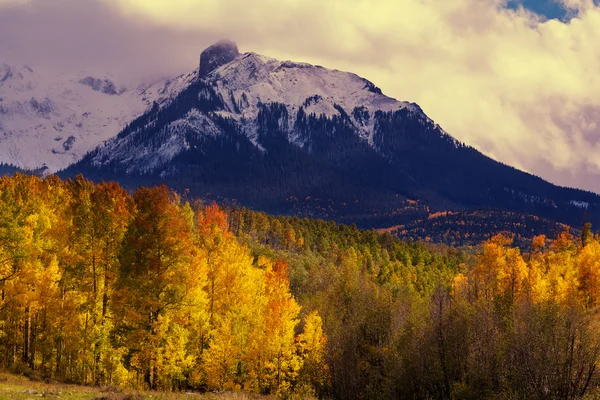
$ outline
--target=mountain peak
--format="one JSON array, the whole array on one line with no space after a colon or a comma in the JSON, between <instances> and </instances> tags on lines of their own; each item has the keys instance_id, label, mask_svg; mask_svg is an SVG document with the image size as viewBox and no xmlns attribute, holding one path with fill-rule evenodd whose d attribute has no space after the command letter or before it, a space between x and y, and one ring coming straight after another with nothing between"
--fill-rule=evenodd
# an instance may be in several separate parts
<instances>
[{"instance_id":1,"label":"mountain peak","mask_svg":"<svg viewBox=\"0 0 600 400\"><path fill-rule=\"evenodd\" d=\"M222 40L205 49L201 54L200 59L200 64L199 77L203 78L215 69L232 61L239 56L238 48L236 43L230 40Z\"/></svg>"}]
</instances>

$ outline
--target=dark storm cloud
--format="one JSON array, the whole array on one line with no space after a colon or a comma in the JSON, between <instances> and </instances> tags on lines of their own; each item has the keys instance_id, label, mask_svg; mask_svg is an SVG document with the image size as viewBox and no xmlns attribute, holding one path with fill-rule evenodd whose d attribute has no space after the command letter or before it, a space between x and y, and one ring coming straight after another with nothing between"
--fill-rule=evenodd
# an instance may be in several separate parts
<instances>
[{"instance_id":1,"label":"dark storm cloud","mask_svg":"<svg viewBox=\"0 0 600 400\"><path fill-rule=\"evenodd\" d=\"M196 67L200 51L216 38L202 32L182 29L172 26L155 24L141 17L133 18L124 16L105 3L93 0L37 0L31 3L6 5L0 8L0 62L37 64L54 67L62 71L72 71L76 69L95 69L111 72L126 79L153 78L186 72Z\"/></svg>"}]
</instances>

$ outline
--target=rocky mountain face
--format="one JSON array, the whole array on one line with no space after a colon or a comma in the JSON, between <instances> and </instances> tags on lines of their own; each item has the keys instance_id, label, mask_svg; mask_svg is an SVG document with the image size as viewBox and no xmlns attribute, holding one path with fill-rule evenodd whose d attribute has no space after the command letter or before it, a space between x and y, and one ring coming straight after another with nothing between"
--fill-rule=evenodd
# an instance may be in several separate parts
<instances>
[{"instance_id":1,"label":"rocky mountain face","mask_svg":"<svg viewBox=\"0 0 600 400\"><path fill-rule=\"evenodd\" d=\"M236 43L228 40L223 40L211 46L203 51L200 56L199 73L199 78L203 78L217 68L234 60L240 55Z\"/></svg>"},{"instance_id":2,"label":"rocky mountain face","mask_svg":"<svg viewBox=\"0 0 600 400\"><path fill-rule=\"evenodd\" d=\"M442 210L501 210L537 216L576 226L588 220L599 221L600 198L592 193L555 186L539 178L497 162L455 139L427 117L418 105L385 96L373 83L354 74L302 63L277 60L253 53L239 54L234 43L220 42L201 53L201 64L177 96L168 101L157 103L113 138L100 145L62 173L67 176L81 172L96 179L116 179L131 186L163 182L195 196L246 205L264 211L334 219L339 222L353 222L367 228L407 224Z\"/></svg>"}]
</instances>

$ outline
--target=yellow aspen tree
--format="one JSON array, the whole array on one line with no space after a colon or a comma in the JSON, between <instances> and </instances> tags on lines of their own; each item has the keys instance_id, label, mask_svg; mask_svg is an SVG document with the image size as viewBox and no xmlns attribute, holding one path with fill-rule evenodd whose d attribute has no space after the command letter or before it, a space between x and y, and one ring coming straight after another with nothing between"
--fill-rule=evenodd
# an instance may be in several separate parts
<instances>
[{"instance_id":1,"label":"yellow aspen tree","mask_svg":"<svg viewBox=\"0 0 600 400\"><path fill-rule=\"evenodd\" d=\"M315 390L314 395L322 395L329 383L330 377L330 372L325 359L327 339L323 331L323 322L317 310L304 317L304 325L302 333L297 338L297 344L302 360L302 366L299 372L299 383L305 387L304 392Z\"/></svg>"},{"instance_id":2,"label":"yellow aspen tree","mask_svg":"<svg viewBox=\"0 0 600 400\"><path fill-rule=\"evenodd\" d=\"M266 391L280 395L289 394L297 378L301 365L301 359L297 356L294 340L295 328L298 323L298 315L300 311L300 307L290 293L288 275L288 265L282 260L277 260L265 272L267 299L265 322L266 326L266 348L270 351L269 360L266 366Z\"/></svg>"},{"instance_id":3,"label":"yellow aspen tree","mask_svg":"<svg viewBox=\"0 0 600 400\"><path fill-rule=\"evenodd\" d=\"M546 238L544 235L540 235L533 238L531 247L532 247L527 264L528 264L529 272L527 280L527 291L532 301L536 303L549 300L550 299L549 282L547 278L547 260L546 256L543 252L546 242Z\"/></svg>"},{"instance_id":4,"label":"yellow aspen tree","mask_svg":"<svg viewBox=\"0 0 600 400\"><path fill-rule=\"evenodd\" d=\"M166 341L164 334L172 329L164 326L165 317L174 324L185 325L191 313L202 312L207 305L202 291L205 285L206 269L204 257L195 244L194 235L193 213L188 205L181 206L177 196L163 186L151 189L144 188L136 190L134 197L137 211L126 233L120 259L121 267L116 305L116 313L120 316L117 328L123 346L128 348L129 367L141 376L146 386L152 389L167 385L167 381L160 368L160 354L164 352Z\"/></svg>"},{"instance_id":5,"label":"yellow aspen tree","mask_svg":"<svg viewBox=\"0 0 600 400\"><path fill-rule=\"evenodd\" d=\"M224 317L218 326L212 330L210 346L203 354L203 367L206 377L206 383L208 388L221 391L228 390L241 390L242 388L238 381L237 377L242 356L240 346L239 339L236 335L235 325L236 321L232 318Z\"/></svg>"},{"instance_id":6,"label":"yellow aspen tree","mask_svg":"<svg viewBox=\"0 0 600 400\"><path fill-rule=\"evenodd\" d=\"M577 265L578 281L579 285L578 289L582 303L589 307L597 307L600 303L600 243L594 239L589 239L585 247L582 248L577 256Z\"/></svg>"},{"instance_id":7,"label":"yellow aspen tree","mask_svg":"<svg viewBox=\"0 0 600 400\"><path fill-rule=\"evenodd\" d=\"M522 257L518 248L508 248L511 240L499 234L483 245L483 251L478 260L478 262L472 273L474 278L477 293L488 301L501 296L511 305L522 292L526 280L528 276L527 266Z\"/></svg>"},{"instance_id":8,"label":"yellow aspen tree","mask_svg":"<svg viewBox=\"0 0 600 400\"><path fill-rule=\"evenodd\" d=\"M577 248L573 237L568 231L564 231L558 237L550 246L550 250L545 254L547 267L546 276L549 298L559 303L568 301L577 295L579 285L578 280L578 269L576 264Z\"/></svg>"},{"instance_id":9,"label":"yellow aspen tree","mask_svg":"<svg viewBox=\"0 0 600 400\"><path fill-rule=\"evenodd\" d=\"M208 386L217 390L230 389L241 389L246 384L248 369L245 355L248 350L248 341L252 327L256 325L256 319L261 318L262 314L258 306L261 300L260 292L255 289L265 279L261 277L262 271L256 271L252 265L252 260L247 249L241 246L234 237L216 230L211 233L214 237L208 251L208 277L206 287L208 302L208 331L204 340L205 346L202 356L204 366L208 379ZM224 353L230 358L223 362ZM225 348L223 343L227 343Z\"/></svg>"},{"instance_id":10,"label":"yellow aspen tree","mask_svg":"<svg viewBox=\"0 0 600 400\"><path fill-rule=\"evenodd\" d=\"M80 334L85 343L80 357L84 371L83 381L87 383L103 383L108 375L104 369L105 359L112 359L109 338L109 334L112 327L109 315L109 304L119 267L118 257L133 207L133 200L117 183L102 183L95 185L81 176L77 176L74 181L68 181L68 188L71 195L68 211L72 224L68 231L69 243L64 258L69 273L64 282L79 293L82 303L80 307L83 316L81 320Z\"/></svg>"}]
</instances>

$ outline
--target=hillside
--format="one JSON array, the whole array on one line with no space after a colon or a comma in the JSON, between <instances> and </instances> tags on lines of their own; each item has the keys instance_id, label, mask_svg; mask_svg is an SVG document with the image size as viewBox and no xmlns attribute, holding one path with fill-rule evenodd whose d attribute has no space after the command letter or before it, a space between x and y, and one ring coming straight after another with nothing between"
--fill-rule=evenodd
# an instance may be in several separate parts
<instances>
[{"instance_id":1,"label":"hillside","mask_svg":"<svg viewBox=\"0 0 600 400\"><path fill-rule=\"evenodd\" d=\"M372 83L354 74L296 62L280 61L253 53L238 54L235 44L223 41L207 49L191 82L174 100L158 105L131 123L121 132L60 174L64 177L82 173L93 179L115 179L129 187L161 182L196 197L243 205L271 213L324 218L365 227L385 228L407 224L437 212L474 212L481 209L508 212L533 216L577 227L585 222L600 223L600 197L593 193L555 186L539 178L495 161L469 146L459 142L431 120L416 104L398 101L386 96ZM416 220L412 205L419 203Z\"/></svg>"}]
</instances>

